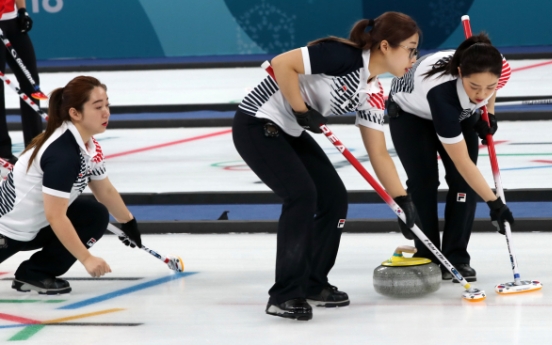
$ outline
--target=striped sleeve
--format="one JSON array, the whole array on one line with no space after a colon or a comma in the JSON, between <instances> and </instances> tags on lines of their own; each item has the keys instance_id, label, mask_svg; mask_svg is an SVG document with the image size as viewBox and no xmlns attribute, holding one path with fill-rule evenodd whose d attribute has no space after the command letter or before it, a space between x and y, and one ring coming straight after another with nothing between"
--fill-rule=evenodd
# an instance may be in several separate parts
<instances>
[{"instance_id":1,"label":"striped sleeve","mask_svg":"<svg viewBox=\"0 0 552 345\"><path fill-rule=\"evenodd\" d=\"M366 97L364 102L361 96L361 105L358 107L355 126L362 126L381 131L383 131L385 102L384 99L384 91L381 83L378 79L378 91L374 93L367 93L362 95Z\"/></svg>"},{"instance_id":2,"label":"striped sleeve","mask_svg":"<svg viewBox=\"0 0 552 345\"><path fill-rule=\"evenodd\" d=\"M498 82L497 89L498 90L504 87L507 83L511 76L511 69L509 64L507 60L503 57L502 72Z\"/></svg>"}]
</instances>

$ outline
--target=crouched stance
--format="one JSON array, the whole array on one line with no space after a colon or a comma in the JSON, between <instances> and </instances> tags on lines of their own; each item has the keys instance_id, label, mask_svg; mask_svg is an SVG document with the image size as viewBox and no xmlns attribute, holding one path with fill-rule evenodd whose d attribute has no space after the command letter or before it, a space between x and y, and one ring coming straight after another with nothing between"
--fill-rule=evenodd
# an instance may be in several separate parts
<instances>
[{"instance_id":1,"label":"crouched stance","mask_svg":"<svg viewBox=\"0 0 552 345\"><path fill-rule=\"evenodd\" d=\"M136 222L124 204L119 194L108 179L101 148L92 135L105 132L110 114L105 85L91 77L76 77L63 88L56 89L51 95L48 115L49 119L46 131L34 139L22 154L7 178L0 185L0 263L19 251L42 249L20 264L11 287L19 291L34 290L44 294L58 294L71 292L68 281L57 278L66 273L76 260L80 261L92 277L99 277L111 271L109 265L102 259L93 255L88 251L102 236L107 226L110 212L123 226L123 231L140 246L141 241ZM98 201L78 197L88 184Z\"/></svg>"}]
</instances>

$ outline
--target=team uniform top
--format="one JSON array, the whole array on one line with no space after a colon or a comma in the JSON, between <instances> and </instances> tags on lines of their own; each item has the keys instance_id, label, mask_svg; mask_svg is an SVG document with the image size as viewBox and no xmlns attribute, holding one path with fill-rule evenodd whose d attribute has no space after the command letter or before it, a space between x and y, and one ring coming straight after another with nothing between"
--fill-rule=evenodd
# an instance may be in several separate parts
<instances>
[{"instance_id":1,"label":"team uniform top","mask_svg":"<svg viewBox=\"0 0 552 345\"><path fill-rule=\"evenodd\" d=\"M13 170L0 185L0 234L18 241L30 241L35 238L40 229L48 225L44 210L43 193L69 199L69 205L79 196L86 187L90 179L95 180L100 180L107 177L102 151L97 141L92 138L85 144L77 129L72 122L68 121L57 128L40 149L27 172L29 160L34 149L26 152L20 157Z\"/></svg>"},{"instance_id":2,"label":"team uniform top","mask_svg":"<svg viewBox=\"0 0 552 345\"><path fill-rule=\"evenodd\" d=\"M357 111L356 124L382 131L384 110L383 89L376 75L368 82L371 76L368 67L370 56L370 50L362 50L340 42L329 41L310 46L301 48L305 74L299 74L299 82L301 95L307 104L325 116L332 115L340 115L351 112ZM249 115L271 120L291 136L300 136L303 129L297 122L291 107L280 91L278 86L272 78L268 76L246 96L239 106L240 110Z\"/></svg>"},{"instance_id":3,"label":"team uniform top","mask_svg":"<svg viewBox=\"0 0 552 345\"><path fill-rule=\"evenodd\" d=\"M5 20L13 19L17 17L17 9L15 4L15 0L0 0L0 21Z\"/></svg>"},{"instance_id":4,"label":"team uniform top","mask_svg":"<svg viewBox=\"0 0 552 345\"><path fill-rule=\"evenodd\" d=\"M441 142L448 144L460 142L463 138L460 122L474 114L477 109L487 104L492 95L477 104L472 103L462 85L461 78L447 74L441 76L439 72L427 78L423 75L434 67L447 63L453 56L454 50L433 53L420 58L404 76L392 80L390 95L395 103L404 111L428 120L433 120L437 134ZM510 67L507 61L503 59L502 74L498 83L497 90L503 87L507 82L511 74Z\"/></svg>"}]
</instances>

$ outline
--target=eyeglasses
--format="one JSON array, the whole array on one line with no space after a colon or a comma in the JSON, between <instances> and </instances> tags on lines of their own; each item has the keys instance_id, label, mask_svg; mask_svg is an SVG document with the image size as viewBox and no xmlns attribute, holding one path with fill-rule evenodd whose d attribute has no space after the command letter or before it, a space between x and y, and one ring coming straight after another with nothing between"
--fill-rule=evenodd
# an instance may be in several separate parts
<instances>
[{"instance_id":1,"label":"eyeglasses","mask_svg":"<svg viewBox=\"0 0 552 345\"><path fill-rule=\"evenodd\" d=\"M405 49L410 51L409 56L410 60L411 59L418 56L419 52L417 48L408 47L408 46L399 45L399 47L401 47Z\"/></svg>"}]
</instances>

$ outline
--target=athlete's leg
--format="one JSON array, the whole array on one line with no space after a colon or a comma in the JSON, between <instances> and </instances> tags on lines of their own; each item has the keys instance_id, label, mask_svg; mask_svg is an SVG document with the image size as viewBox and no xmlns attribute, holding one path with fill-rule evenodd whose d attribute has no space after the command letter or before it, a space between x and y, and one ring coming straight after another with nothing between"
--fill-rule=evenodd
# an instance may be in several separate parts
<instances>
[{"instance_id":1,"label":"athlete's leg","mask_svg":"<svg viewBox=\"0 0 552 345\"><path fill-rule=\"evenodd\" d=\"M57 237L50 226L48 226L40 230L36 238L25 246L24 250L42 249L31 256L29 260L23 262L19 267L15 274L16 279L24 280L40 281L49 278L54 278L60 276L68 271L71 266L75 263L76 259L63 245ZM78 198L69 207L67 211L67 215L74 227L82 243L88 248L95 244L103 235L107 227L109 216L108 212L104 205L94 200L90 200Z\"/></svg>"},{"instance_id":2,"label":"athlete's leg","mask_svg":"<svg viewBox=\"0 0 552 345\"><path fill-rule=\"evenodd\" d=\"M446 180L449 187L445 210L445 224L443 234L442 252L452 264L470 264L470 256L467 250L473 224L477 201L478 196L459 173L449 156L441 145L439 150L446 172ZM479 137L473 129L473 123L475 119L470 118L462 121L463 134L471 160L477 164Z\"/></svg>"},{"instance_id":3,"label":"athlete's leg","mask_svg":"<svg viewBox=\"0 0 552 345\"><path fill-rule=\"evenodd\" d=\"M313 231L317 196L315 186L307 170L290 143L298 139L290 136L274 125L265 126L267 121L244 114L238 111L234 119L233 130L233 139L237 150L243 159L258 177L283 200L282 212L278 223L276 269L275 283L269 292L271 302L277 304L294 299L306 297L305 287L310 269L309 265L311 236Z\"/></svg>"},{"instance_id":4,"label":"athlete's leg","mask_svg":"<svg viewBox=\"0 0 552 345\"><path fill-rule=\"evenodd\" d=\"M401 111L398 118L390 118L390 130L395 149L408 176L407 184L408 190L417 209L423 231L436 247L440 248L440 240L438 214L438 203L437 196L439 181L437 154L438 139L432 121ZM415 255L428 258L435 262L439 262L422 242L416 239L415 244L418 251Z\"/></svg>"},{"instance_id":5,"label":"athlete's leg","mask_svg":"<svg viewBox=\"0 0 552 345\"><path fill-rule=\"evenodd\" d=\"M37 85L39 85L39 79L37 67L35 51L31 39L27 33L22 33L16 18L8 21L10 27L7 33L11 43L26 68ZM32 139L42 132L43 128L42 118L24 101L20 99L21 118L25 147L32 141ZM19 84L22 91L29 96L35 91L27 77L11 55L8 54L7 61ZM33 99L34 102L40 105L38 100Z\"/></svg>"}]
</instances>

